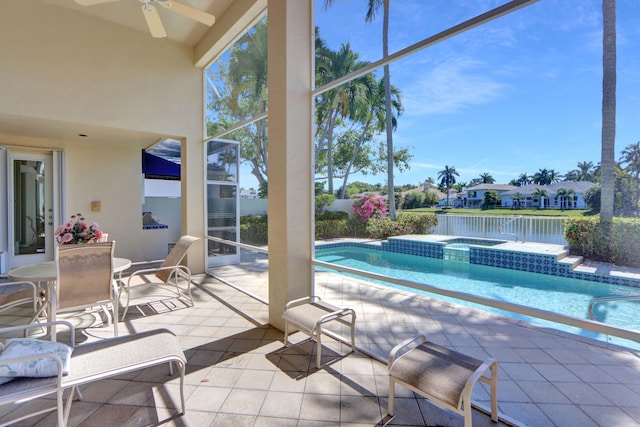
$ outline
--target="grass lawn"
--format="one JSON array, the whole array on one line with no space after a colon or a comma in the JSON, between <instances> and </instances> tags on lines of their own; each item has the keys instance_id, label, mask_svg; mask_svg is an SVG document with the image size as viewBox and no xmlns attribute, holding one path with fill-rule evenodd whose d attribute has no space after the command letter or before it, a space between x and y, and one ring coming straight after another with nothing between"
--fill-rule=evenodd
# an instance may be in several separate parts
<instances>
[{"instance_id":1,"label":"grass lawn","mask_svg":"<svg viewBox=\"0 0 640 427\"><path fill-rule=\"evenodd\" d=\"M476 215L509 215L540 216L565 217L574 216L590 216L597 215L597 212L590 210L568 209L569 210L546 209L520 209L500 208L484 210L480 209L464 208L453 208L449 209L435 208L416 208L418 209L404 210L401 212L413 212L417 213L424 212L428 212L440 214L453 214Z\"/></svg>"}]
</instances>

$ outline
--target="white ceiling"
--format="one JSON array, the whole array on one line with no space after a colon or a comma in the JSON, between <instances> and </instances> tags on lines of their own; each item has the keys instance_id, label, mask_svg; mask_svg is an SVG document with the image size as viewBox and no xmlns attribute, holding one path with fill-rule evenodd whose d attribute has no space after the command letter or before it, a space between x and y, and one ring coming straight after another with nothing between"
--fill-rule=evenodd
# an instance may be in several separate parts
<instances>
[{"instance_id":1,"label":"white ceiling","mask_svg":"<svg viewBox=\"0 0 640 427\"><path fill-rule=\"evenodd\" d=\"M111 0L107 3L85 6L81 6L73 0L38 0L45 3L69 9L132 28L149 34L145 20L141 10L141 4L139 0ZM167 38L176 42L190 46L194 46L206 33L211 28L203 24L168 10L160 6L156 6L167 33ZM212 14L217 18L221 16L234 0L179 0L181 3Z\"/></svg>"},{"instance_id":2,"label":"white ceiling","mask_svg":"<svg viewBox=\"0 0 640 427\"><path fill-rule=\"evenodd\" d=\"M169 136L150 133L79 124L0 114L0 133L19 136L24 135L64 141L82 141L89 143L112 141L126 141L130 144L135 144L142 148L146 148ZM141 8L140 0L113 0L107 3L90 6L81 6L73 0L20 0L24 1L40 1L48 4L73 10L83 14L94 16L101 19L141 31L151 38ZM189 46L194 46L207 32L210 28L205 25L158 6L158 12L165 27L168 39ZM210 13L219 18L231 4L234 0L179 0L184 4ZM82 133L88 137L80 136Z\"/></svg>"}]
</instances>

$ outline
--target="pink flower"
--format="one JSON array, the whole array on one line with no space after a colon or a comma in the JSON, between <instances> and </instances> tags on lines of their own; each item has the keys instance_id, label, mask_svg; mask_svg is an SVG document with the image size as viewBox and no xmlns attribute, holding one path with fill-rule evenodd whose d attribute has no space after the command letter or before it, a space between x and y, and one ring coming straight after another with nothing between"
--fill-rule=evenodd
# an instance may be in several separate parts
<instances>
[{"instance_id":1,"label":"pink flower","mask_svg":"<svg viewBox=\"0 0 640 427\"><path fill-rule=\"evenodd\" d=\"M94 222L89 226L80 212L71 216L71 221L66 222L65 224L57 228L55 232L56 238L59 244L78 243L90 243L95 242L102 238L103 234L99 229L98 223Z\"/></svg>"}]
</instances>

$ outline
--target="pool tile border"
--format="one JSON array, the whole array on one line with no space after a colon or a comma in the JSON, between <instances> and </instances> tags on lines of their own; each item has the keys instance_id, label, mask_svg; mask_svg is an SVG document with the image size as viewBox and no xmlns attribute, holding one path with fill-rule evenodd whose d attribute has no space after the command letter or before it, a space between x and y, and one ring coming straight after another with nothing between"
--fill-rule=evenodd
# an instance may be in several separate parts
<instances>
[{"instance_id":1,"label":"pool tile border","mask_svg":"<svg viewBox=\"0 0 640 427\"><path fill-rule=\"evenodd\" d=\"M550 255L522 252L483 246L469 246L469 263L507 269L550 275L588 281L640 288L640 280L632 278L576 271L571 264L563 263L556 254ZM444 259L444 248L447 242L432 242L398 238L397 237L381 242L368 242L346 241L316 244L316 249L327 249L343 247L354 247L440 259Z\"/></svg>"}]
</instances>

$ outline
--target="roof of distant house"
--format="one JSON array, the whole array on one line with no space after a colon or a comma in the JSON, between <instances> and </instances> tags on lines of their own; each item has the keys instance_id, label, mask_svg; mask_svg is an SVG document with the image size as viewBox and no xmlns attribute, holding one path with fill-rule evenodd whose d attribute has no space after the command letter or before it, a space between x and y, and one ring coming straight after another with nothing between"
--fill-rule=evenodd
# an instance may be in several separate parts
<instances>
[{"instance_id":1,"label":"roof of distant house","mask_svg":"<svg viewBox=\"0 0 640 427\"><path fill-rule=\"evenodd\" d=\"M554 196L559 189L563 188L568 190L572 190L577 193L583 193L596 185L595 183L586 181L565 181L553 183L548 185L530 184L520 187L515 187L514 189L504 192L503 195L510 196L517 193L526 194L532 194L538 189L542 189L547 191L548 196Z\"/></svg>"},{"instance_id":2,"label":"roof of distant house","mask_svg":"<svg viewBox=\"0 0 640 427\"><path fill-rule=\"evenodd\" d=\"M492 191L490 190L497 191L508 191L519 187L511 185L499 184L495 184L483 183L470 187L466 188L465 191Z\"/></svg>"}]
</instances>

